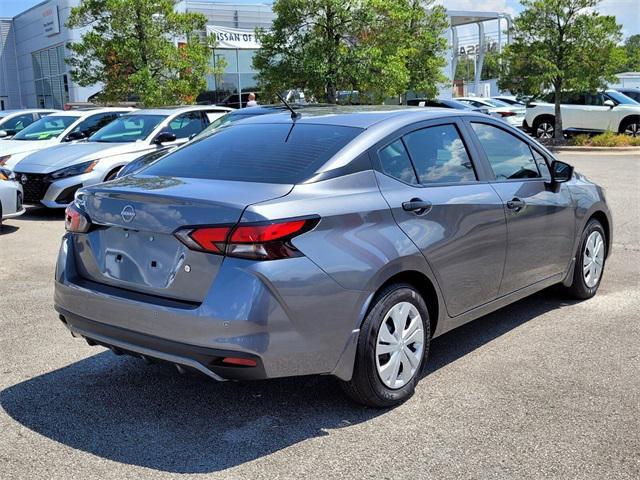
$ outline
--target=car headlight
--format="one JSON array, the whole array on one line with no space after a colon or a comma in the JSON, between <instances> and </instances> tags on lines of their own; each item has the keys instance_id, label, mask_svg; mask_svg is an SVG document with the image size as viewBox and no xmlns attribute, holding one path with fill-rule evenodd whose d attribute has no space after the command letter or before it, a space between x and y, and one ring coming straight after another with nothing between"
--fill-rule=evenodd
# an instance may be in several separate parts
<instances>
[{"instance_id":1,"label":"car headlight","mask_svg":"<svg viewBox=\"0 0 640 480\"><path fill-rule=\"evenodd\" d=\"M7 155L3 156L0 156L0 167L4 166L11 157L11 155Z\"/></svg>"},{"instance_id":2,"label":"car headlight","mask_svg":"<svg viewBox=\"0 0 640 480\"><path fill-rule=\"evenodd\" d=\"M0 168L0 181L15 180L15 173L10 170L4 168Z\"/></svg>"},{"instance_id":3,"label":"car headlight","mask_svg":"<svg viewBox=\"0 0 640 480\"><path fill-rule=\"evenodd\" d=\"M86 162L68 167L55 171L50 174L50 177L54 179L58 179L70 177L79 175L91 172L95 167L98 163L98 160Z\"/></svg>"}]
</instances>

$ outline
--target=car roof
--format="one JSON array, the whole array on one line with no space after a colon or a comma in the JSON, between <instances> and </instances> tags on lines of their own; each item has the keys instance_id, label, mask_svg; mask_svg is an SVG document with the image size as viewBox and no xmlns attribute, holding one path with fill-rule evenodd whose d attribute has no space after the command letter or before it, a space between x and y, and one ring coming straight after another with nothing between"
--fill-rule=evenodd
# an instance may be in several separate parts
<instances>
[{"instance_id":1,"label":"car roof","mask_svg":"<svg viewBox=\"0 0 640 480\"><path fill-rule=\"evenodd\" d=\"M429 108L408 106L392 106L378 105L376 106L340 106L315 108L311 107L298 111L299 116L296 120L296 124L317 124L352 127L367 129L377 124L391 122L397 124L408 124L423 120L434 118L459 115L464 113L445 108ZM292 123L290 112L285 111L264 115L257 115L244 120L242 124L275 123Z\"/></svg>"},{"instance_id":2,"label":"car roof","mask_svg":"<svg viewBox=\"0 0 640 480\"><path fill-rule=\"evenodd\" d=\"M62 112L62 110L57 110L52 108L50 109L45 109L36 108L32 109L20 109L0 110L0 116L4 116L18 114L35 113L46 112L50 112L54 113L58 112Z\"/></svg>"},{"instance_id":3,"label":"car roof","mask_svg":"<svg viewBox=\"0 0 640 480\"><path fill-rule=\"evenodd\" d=\"M97 108L81 108L69 110L62 111L58 111L52 112L57 116L63 116L84 117L89 116L94 114L110 112L132 112L136 110L129 107L99 107Z\"/></svg>"},{"instance_id":4,"label":"car roof","mask_svg":"<svg viewBox=\"0 0 640 480\"><path fill-rule=\"evenodd\" d=\"M186 106L172 106L153 108L136 110L135 113L145 115L170 115L178 113L182 113L192 111L209 111L213 110L228 112L233 111L232 108L214 105L190 105Z\"/></svg>"}]
</instances>

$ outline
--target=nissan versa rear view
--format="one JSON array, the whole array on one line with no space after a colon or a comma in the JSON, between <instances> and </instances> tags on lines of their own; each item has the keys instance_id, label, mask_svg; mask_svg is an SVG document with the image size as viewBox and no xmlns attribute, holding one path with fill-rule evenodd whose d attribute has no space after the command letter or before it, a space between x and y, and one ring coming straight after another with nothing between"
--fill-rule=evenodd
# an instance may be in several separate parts
<instances>
[{"instance_id":1,"label":"nissan versa rear view","mask_svg":"<svg viewBox=\"0 0 640 480\"><path fill-rule=\"evenodd\" d=\"M173 363L181 370L196 369L217 380L246 380L326 373L339 378L348 396L365 405L387 407L408 399L422 375L432 338L551 285L561 284L570 296L585 299L596 294L611 245L612 221L602 190L518 130L487 115L446 109L339 107L258 116L230 124L171 153L137 173L79 190L66 215L66 230L57 262L54 303L62 321L75 335L118 352Z\"/></svg>"}]
</instances>

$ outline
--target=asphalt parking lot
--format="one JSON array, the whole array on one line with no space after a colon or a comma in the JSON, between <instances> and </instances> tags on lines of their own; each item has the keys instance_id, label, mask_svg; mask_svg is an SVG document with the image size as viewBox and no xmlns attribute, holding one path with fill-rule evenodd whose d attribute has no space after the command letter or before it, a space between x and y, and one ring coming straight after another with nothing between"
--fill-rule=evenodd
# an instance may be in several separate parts
<instances>
[{"instance_id":1,"label":"asphalt parking lot","mask_svg":"<svg viewBox=\"0 0 640 480\"><path fill-rule=\"evenodd\" d=\"M253 383L215 383L203 377L180 375L169 366L147 365L137 358L117 357L100 347L91 347L69 335L52 308L53 272L56 253L63 230L62 213L31 208L25 216L7 222L0 232L0 474L1 480L45 478L120 479L169 478L177 474L223 478L339 478L536 479L547 478L640 479L640 192L640 155L566 154L561 158L606 188L615 223L614 255L609 259L599 293L594 299L576 304L551 288L438 338L433 342L428 375L420 384L414 397L402 406L388 411L361 408L350 403L330 377L310 377Z\"/></svg>"}]
</instances>

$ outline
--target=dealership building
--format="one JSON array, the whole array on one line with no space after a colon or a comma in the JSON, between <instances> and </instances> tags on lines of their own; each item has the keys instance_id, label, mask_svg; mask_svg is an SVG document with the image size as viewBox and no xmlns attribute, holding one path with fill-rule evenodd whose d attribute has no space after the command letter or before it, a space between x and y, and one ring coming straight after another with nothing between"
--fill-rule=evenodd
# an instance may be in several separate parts
<instances>
[{"instance_id":1,"label":"dealership building","mask_svg":"<svg viewBox=\"0 0 640 480\"><path fill-rule=\"evenodd\" d=\"M68 29L65 25L69 17L71 8L80 4L80 0L46 0L12 18L3 17L0 9L0 110L19 108L62 108L67 102L83 102L101 89L100 85L81 87L73 82L64 59L69 53L64 46L70 42L79 41L84 33L83 29ZM229 92L229 93L256 90L256 79L252 64L253 55L260 46L254 35L256 27L269 29L275 16L269 3L239 4L217 0L184 0L176 3L176 10L202 13L207 19L207 33L217 37L217 48L213 50L211 60L213 65L222 59L226 62L225 73L217 79L213 77L207 78L207 89ZM458 28L474 28L479 42L472 41L476 62L480 62L480 72L483 55L487 48L483 43L487 37L483 26L488 22L498 22L498 35L510 20L503 14L487 12L453 12L449 11L451 26L447 34L451 47L445 74L452 79L460 52L466 49L459 47ZM480 93L489 91L478 76L475 80L475 90ZM451 86L444 86L441 93L445 96L451 96ZM504 43L498 38L498 49Z\"/></svg>"}]
</instances>

